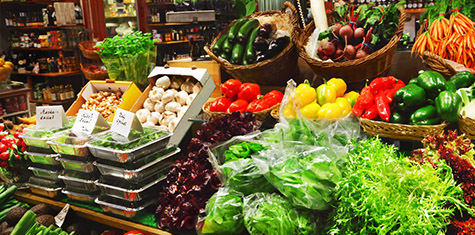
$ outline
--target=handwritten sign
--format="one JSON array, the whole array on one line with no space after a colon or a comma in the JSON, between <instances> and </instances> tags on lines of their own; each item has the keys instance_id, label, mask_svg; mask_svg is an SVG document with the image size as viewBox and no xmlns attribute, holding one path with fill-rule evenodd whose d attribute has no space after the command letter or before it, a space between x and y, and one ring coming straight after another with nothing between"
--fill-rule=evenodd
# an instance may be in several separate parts
<instances>
[{"instance_id":1,"label":"handwritten sign","mask_svg":"<svg viewBox=\"0 0 475 235\"><path fill-rule=\"evenodd\" d=\"M36 107L37 121L37 126L40 128L60 128L64 126L69 124L63 108L60 104L55 106L42 106Z\"/></svg>"},{"instance_id":2,"label":"handwritten sign","mask_svg":"<svg viewBox=\"0 0 475 235\"><path fill-rule=\"evenodd\" d=\"M78 111L77 117L74 124L72 128L72 130L76 132L80 132L88 134L92 134L93 132L95 127L98 126L108 127L109 125L102 115L99 112L86 110L82 109Z\"/></svg>"},{"instance_id":3,"label":"handwritten sign","mask_svg":"<svg viewBox=\"0 0 475 235\"><path fill-rule=\"evenodd\" d=\"M143 129L141 124L135 114L136 113L129 112L118 108L116 111L112 124L111 130L125 137L128 137L132 129L142 132L143 132Z\"/></svg>"}]
</instances>

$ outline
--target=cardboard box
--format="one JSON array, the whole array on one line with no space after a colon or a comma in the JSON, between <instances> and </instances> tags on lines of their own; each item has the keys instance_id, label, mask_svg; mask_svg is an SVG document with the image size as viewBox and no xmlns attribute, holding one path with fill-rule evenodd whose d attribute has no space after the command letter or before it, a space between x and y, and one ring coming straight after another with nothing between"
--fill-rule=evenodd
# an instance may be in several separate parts
<instances>
[{"instance_id":1,"label":"cardboard box","mask_svg":"<svg viewBox=\"0 0 475 235\"><path fill-rule=\"evenodd\" d=\"M207 69L168 67L155 67L149 75L150 84L142 94L130 110L132 112L136 112L143 107L143 105L154 85L157 78L165 75L170 76L177 76L192 77L201 83L202 87L201 91L197 95L180 121L175 129L171 138L169 144L179 145L193 123L189 119L198 115L201 111L202 107L206 102L214 90L216 86Z\"/></svg>"},{"instance_id":2,"label":"cardboard box","mask_svg":"<svg viewBox=\"0 0 475 235\"><path fill-rule=\"evenodd\" d=\"M201 10L199 11L189 11L171 12L167 12L166 15L166 22L184 23L199 22L208 22L215 21L216 19L216 14L214 10Z\"/></svg>"},{"instance_id":3,"label":"cardboard box","mask_svg":"<svg viewBox=\"0 0 475 235\"><path fill-rule=\"evenodd\" d=\"M76 100L67 111L66 114L68 116L76 116L78 111L91 95L100 91L106 91L111 90L114 92L120 91L124 94L122 96L123 101L118 107L125 110L129 111L132 107L136 101L138 97L140 97L142 93L138 87L132 82L124 81L115 81L111 80L101 81L97 80L97 81L94 80L89 82L83 87ZM113 120L114 114L107 120L111 122Z\"/></svg>"}]
</instances>

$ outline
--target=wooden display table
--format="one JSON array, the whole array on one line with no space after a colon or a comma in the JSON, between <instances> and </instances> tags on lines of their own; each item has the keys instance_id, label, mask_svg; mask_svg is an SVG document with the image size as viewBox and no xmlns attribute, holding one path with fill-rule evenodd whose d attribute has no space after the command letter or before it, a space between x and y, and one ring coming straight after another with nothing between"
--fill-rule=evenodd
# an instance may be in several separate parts
<instances>
[{"instance_id":1,"label":"wooden display table","mask_svg":"<svg viewBox=\"0 0 475 235\"><path fill-rule=\"evenodd\" d=\"M168 232L152 227L136 223L126 220L107 215L94 211L80 207L72 205L70 205L70 209L74 211L77 216L102 224L119 229L127 231L133 230L137 230L143 232L144 234L148 234L171 235ZM17 200L31 204L36 204L43 203L49 205L55 209L60 210L67 204L62 202L54 200L30 193L26 190L19 190L14 194Z\"/></svg>"}]
</instances>

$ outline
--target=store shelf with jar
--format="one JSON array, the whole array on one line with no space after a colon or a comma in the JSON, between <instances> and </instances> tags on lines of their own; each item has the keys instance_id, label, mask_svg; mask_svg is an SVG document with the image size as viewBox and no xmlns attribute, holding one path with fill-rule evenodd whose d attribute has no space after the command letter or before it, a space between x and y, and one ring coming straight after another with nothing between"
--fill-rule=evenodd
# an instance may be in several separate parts
<instances>
[{"instance_id":1,"label":"store shelf with jar","mask_svg":"<svg viewBox=\"0 0 475 235\"><path fill-rule=\"evenodd\" d=\"M138 29L138 25L136 0L103 0L104 11L105 23L106 27L107 37L111 37L117 35L123 35L131 32Z\"/></svg>"}]
</instances>

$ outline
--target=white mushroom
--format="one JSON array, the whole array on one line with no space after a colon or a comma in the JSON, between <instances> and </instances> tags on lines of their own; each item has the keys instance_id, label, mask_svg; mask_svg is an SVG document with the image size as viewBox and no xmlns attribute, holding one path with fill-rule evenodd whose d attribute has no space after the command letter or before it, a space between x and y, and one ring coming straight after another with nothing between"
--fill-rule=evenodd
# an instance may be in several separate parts
<instances>
[{"instance_id":1,"label":"white mushroom","mask_svg":"<svg viewBox=\"0 0 475 235\"><path fill-rule=\"evenodd\" d=\"M154 110L155 103L149 98L147 98L144 103L143 107L147 109L151 112L155 111Z\"/></svg>"},{"instance_id":2,"label":"white mushroom","mask_svg":"<svg viewBox=\"0 0 475 235\"><path fill-rule=\"evenodd\" d=\"M174 78L171 83L170 88L174 89L178 89L176 90L180 89L180 88L184 81L182 78Z\"/></svg>"},{"instance_id":3,"label":"white mushroom","mask_svg":"<svg viewBox=\"0 0 475 235\"><path fill-rule=\"evenodd\" d=\"M136 114L137 117L141 123L145 123L150 115L151 115L151 112L147 109L141 109L137 111Z\"/></svg>"},{"instance_id":4,"label":"white mushroom","mask_svg":"<svg viewBox=\"0 0 475 235\"><path fill-rule=\"evenodd\" d=\"M162 114L158 112L152 112L150 116L148 117L147 122L152 122L155 126L162 118Z\"/></svg>"},{"instance_id":5,"label":"white mushroom","mask_svg":"<svg viewBox=\"0 0 475 235\"><path fill-rule=\"evenodd\" d=\"M166 91L162 88L154 87L153 88L150 92L149 94L149 98L154 102L156 102L160 101L162 97L165 92Z\"/></svg>"},{"instance_id":6,"label":"white mushroom","mask_svg":"<svg viewBox=\"0 0 475 235\"><path fill-rule=\"evenodd\" d=\"M187 98L186 101L186 105L188 105L188 106L192 104L193 100L196 98L197 94L196 93L192 93L194 94L190 94Z\"/></svg>"},{"instance_id":7,"label":"white mushroom","mask_svg":"<svg viewBox=\"0 0 475 235\"><path fill-rule=\"evenodd\" d=\"M156 112L163 113L165 110L165 104L164 106L163 102L160 101L156 103L154 107L154 111Z\"/></svg>"},{"instance_id":8,"label":"white mushroom","mask_svg":"<svg viewBox=\"0 0 475 235\"><path fill-rule=\"evenodd\" d=\"M175 101L181 105L185 105L186 103L186 101L188 97L188 93L184 91L182 91L178 92L175 96Z\"/></svg>"},{"instance_id":9,"label":"white mushroom","mask_svg":"<svg viewBox=\"0 0 475 235\"><path fill-rule=\"evenodd\" d=\"M165 110L167 111L176 112L174 113L178 112L178 108L182 106L179 103L175 102L169 102L171 103L167 103L165 106Z\"/></svg>"},{"instance_id":10,"label":"white mushroom","mask_svg":"<svg viewBox=\"0 0 475 235\"><path fill-rule=\"evenodd\" d=\"M193 94L197 94L201 91L202 87L201 83L199 82L195 83L195 84L192 89Z\"/></svg>"},{"instance_id":11,"label":"white mushroom","mask_svg":"<svg viewBox=\"0 0 475 235\"><path fill-rule=\"evenodd\" d=\"M170 78L167 76L163 76L159 78L155 81L155 86L159 88L168 89L171 83Z\"/></svg>"},{"instance_id":12,"label":"white mushroom","mask_svg":"<svg viewBox=\"0 0 475 235\"><path fill-rule=\"evenodd\" d=\"M194 84L189 80L191 79L187 79L181 86L182 87L180 87L182 91L186 91L187 93L191 93L193 92L193 88Z\"/></svg>"}]
</instances>

